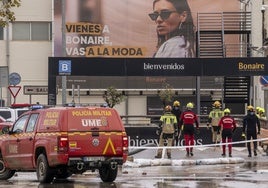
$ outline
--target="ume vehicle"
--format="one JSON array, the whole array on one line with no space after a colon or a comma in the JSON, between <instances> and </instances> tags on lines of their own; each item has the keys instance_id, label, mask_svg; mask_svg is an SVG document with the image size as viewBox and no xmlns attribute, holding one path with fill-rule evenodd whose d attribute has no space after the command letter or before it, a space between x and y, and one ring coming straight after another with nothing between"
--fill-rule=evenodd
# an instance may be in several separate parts
<instances>
[{"instance_id":1,"label":"ume vehicle","mask_svg":"<svg viewBox=\"0 0 268 188\"><path fill-rule=\"evenodd\" d=\"M42 183L49 183L55 178L67 178L74 174L81 174L88 170L94 171L98 169L101 180L105 182L111 182L116 179L118 170L118 165L122 165L126 161L128 152L128 139L120 117L115 109L102 107L53 107L49 108L39 109L29 111L25 113L15 122L9 131L7 127L2 130L4 134L0 136L0 179L5 180L11 178L16 171L25 171L36 170L38 180Z\"/></svg>"}]
</instances>

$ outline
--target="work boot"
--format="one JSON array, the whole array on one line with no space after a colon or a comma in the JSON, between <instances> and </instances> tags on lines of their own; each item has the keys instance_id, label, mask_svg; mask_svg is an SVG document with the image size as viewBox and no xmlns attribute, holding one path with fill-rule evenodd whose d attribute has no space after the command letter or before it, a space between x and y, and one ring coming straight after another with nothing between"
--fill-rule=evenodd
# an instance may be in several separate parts
<instances>
[{"instance_id":1,"label":"work boot","mask_svg":"<svg viewBox=\"0 0 268 188\"><path fill-rule=\"evenodd\" d=\"M193 156L193 149L191 147L190 152L190 156Z\"/></svg>"},{"instance_id":2,"label":"work boot","mask_svg":"<svg viewBox=\"0 0 268 188\"><path fill-rule=\"evenodd\" d=\"M232 157L232 155L233 154L229 153L229 157Z\"/></svg>"},{"instance_id":3,"label":"work boot","mask_svg":"<svg viewBox=\"0 0 268 188\"><path fill-rule=\"evenodd\" d=\"M170 158L171 160L171 154L167 154L169 160Z\"/></svg>"},{"instance_id":4,"label":"work boot","mask_svg":"<svg viewBox=\"0 0 268 188\"><path fill-rule=\"evenodd\" d=\"M248 154L248 157L252 157L252 155L250 154Z\"/></svg>"},{"instance_id":5,"label":"work boot","mask_svg":"<svg viewBox=\"0 0 268 188\"><path fill-rule=\"evenodd\" d=\"M254 152L254 156L257 156L257 153L255 149Z\"/></svg>"},{"instance_id":6,"label":"work boot","mask_svg":"<svg viewBox=\"0 0 268 188\"><path fill-rule=\"evenodd\" d=\"M227 155L224 153L223 152L222 157L225 157Z\"/></svg>"},{"instance_id":7,"label":"work boot","mask_svg":"<svg viewBox=\"0 0 268 188\"><path fill-rule=\"evenodd\" d=\"M187 150L186 156L189 157L190 155L190 154Z\"/></svg>"}]
</instances>

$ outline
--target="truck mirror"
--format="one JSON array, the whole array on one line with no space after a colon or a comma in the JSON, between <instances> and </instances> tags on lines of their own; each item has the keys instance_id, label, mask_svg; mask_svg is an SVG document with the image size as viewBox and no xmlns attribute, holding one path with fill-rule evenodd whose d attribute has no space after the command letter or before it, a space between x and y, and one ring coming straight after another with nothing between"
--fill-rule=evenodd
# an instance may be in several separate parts
<instances>
[{"instance_id":1,"label":"truck mirror","mask_svg":"<svg viewBox=\"0 0 268 188\"><path fill-rule=\"evenodd\" d=\"M9 132L9 126L6 126L2 128L2 133L4 134L8 134Z\"/></svg>"}]
</instances>

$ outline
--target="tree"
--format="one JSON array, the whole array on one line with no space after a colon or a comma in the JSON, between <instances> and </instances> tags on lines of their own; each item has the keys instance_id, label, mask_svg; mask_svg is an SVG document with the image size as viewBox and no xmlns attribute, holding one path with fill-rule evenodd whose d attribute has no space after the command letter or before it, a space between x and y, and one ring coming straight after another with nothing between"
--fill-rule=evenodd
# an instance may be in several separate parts
<instances>
[{"instance_id":1,"label":"tree","mask_svg":"<svg viewBox=\"0 0 268 188\"><path fill-rule=\"evenodd\" d=\"M175 91L174 91L172 86L170 84L166 83L164 83L162 87L162 89L158 94L158 95L160 98L162 102L164 107L169 103L172 102L173 98L175 94Z\"/></svg>"},{"instance_id":2,"label":"tree","mask_svg":"<svg viewBox=\"0 0 268 188\"><path fill-rule=\"evenodd\" d=\"M117 91L117 89L111 86L112 87L108 87L107 90L103 96L104 101L105 101L110 108L113 108L116 104L120 104L121 102L125 100L125 97L121 92Z\"/></svg>"},{"instance_id":3,"label":"tree","mask_svg":"<svg viewBox=\"0 0 268 188\"><path fill-rule=\"evenodd\" d=\"M15 14L11 9L14 7L19 7L21 4L21 0L0 0L0 25L1 27L5 27L10 22L15 21L16 17L15 19Z\"/></svg>"}]
</instances>

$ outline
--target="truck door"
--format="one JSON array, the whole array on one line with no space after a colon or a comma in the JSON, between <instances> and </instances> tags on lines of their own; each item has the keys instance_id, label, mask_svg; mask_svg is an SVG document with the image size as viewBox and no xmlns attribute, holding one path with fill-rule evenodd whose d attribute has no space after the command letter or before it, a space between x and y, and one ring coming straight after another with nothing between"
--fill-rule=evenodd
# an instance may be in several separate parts
<instances>
[{"instance_id":1,"label":"truck door","mask_svg":"<svg viewBox=\"0 0 268 188\"><path fill-rule=\"evenodd\" d=\"M24 164L25 168L31 168L33 167L33 163L34 157L33 158L34 152L34 145L35 129L39 115L38 113L34 113L30 115L30 116L25 129L25 133L23 137L21 139L19 144L20 158L19 160L24 161Z\"/></svg>"},{"instance_id":2,"label":"truck door","mask_svg":"<svg viewBox=\"0 0 268 188\"><path fill-rule=\"evenodd\" d=\"M24 161L22 161L20 160L21 152L19 147L24 133L24 129L29 116L30 115L27 115L23 116L14 123L16 124L14 124L8 139L8 145L6 145L6 152L5 159L10 167L14 169L15 168L19 168L24 165Z\"/></svg>"}]
</instances>

